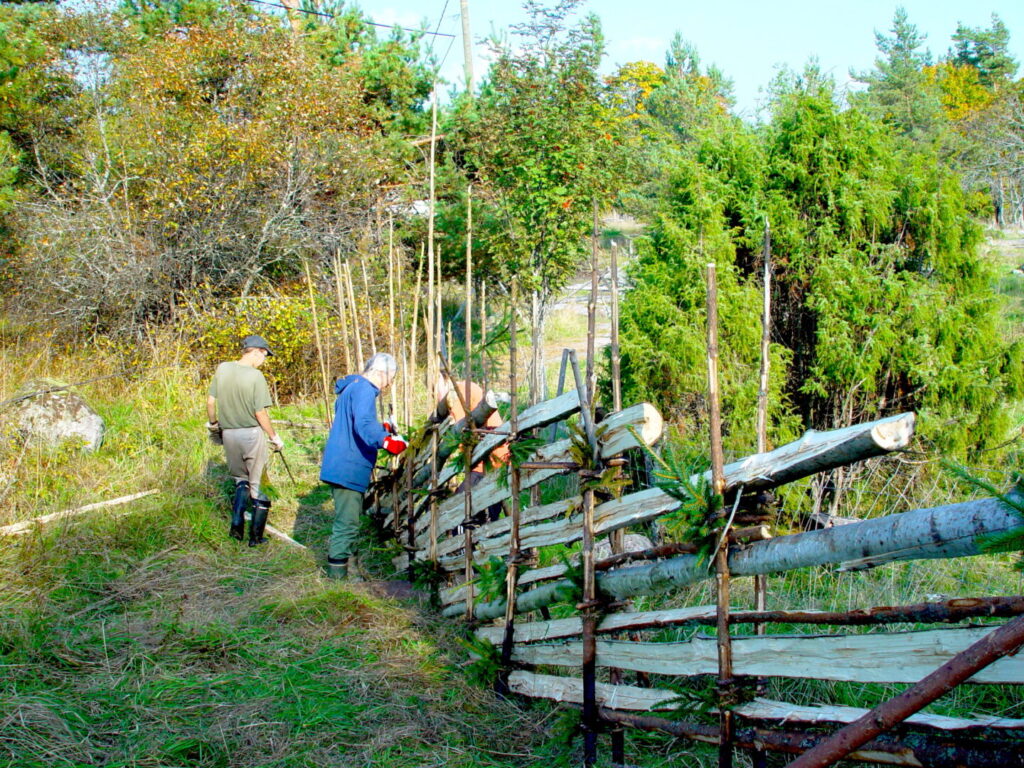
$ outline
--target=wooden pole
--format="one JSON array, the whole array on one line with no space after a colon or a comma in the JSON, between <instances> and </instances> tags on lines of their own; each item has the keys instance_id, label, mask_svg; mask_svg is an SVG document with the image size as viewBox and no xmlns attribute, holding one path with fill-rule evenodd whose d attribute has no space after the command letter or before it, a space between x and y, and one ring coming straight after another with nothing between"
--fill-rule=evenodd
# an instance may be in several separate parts
<instances>
[{"instance_id":1,"label":"wooden pole","mask_svg":"<svg viewBox=\"0 0 1024 768\"><path fill-rule=\"evenodd\" d=\"M596 401L596 362L595 358L596 330L596 311L598 291L598 210L596 197L592 201L591 265L591 288L588 303L588 326L586 356L586 387L587 401L593 415Z\"/></svg>"},{"instance_id":2,"label":"wooden pole","mask_svg":"<svg viewBox=\"0 0 1024 768\"><path fill-rule=\"evenodd\" d=\"M756 432L757 436L757 453L764 453L768 451L767 430L767 416L770 358L771 305L770 225L766 216L765 221L763 245L763 303L762 320L761 359ZM759 574L754 577L755 611L766 611L767 574ZM753 756L756 768L764 768L767 760L766 750L756 750ZM755 635L766 635L766 623L758 623L754 625ZM758 680L758 693L764 696L767 680Z\"/></svg>"},{"instance_id":3,"label":"wooden pole","mask_svg":"<svg viewBox=\"0 0 1024 768\"><path fill-rule=\"evenodd\" d=\"M508 691L507 680L510 667L514 640L515 598L518 581L518 567L521 558L520 545L520 524L521 520L520 499L521 477L520 470L513 462L509 462L511 532L507 568L505 630L502 645L501 666L502 672L499 678L498 691L504 695ZM511 309L509 323L510 341L509 354L510 386L510 403L509 442L516 440L518 435L517 350L517 317L516 306L518 299L518 280L513 276L511 288Z\"/></svg>"},{"instance_id":4,"label":"wooden pole","mask_svg":"<svg viewBox=\"0 0 1024 768\"><path fill-rule=\"evenodd\" d=\"M582 549L583 587L582 608L582 656L583 710L582 727L584 735L584 766L594 766L597 758L597 734L599 727L598 707L596 696L596 631L599 616L593 551L594 543L594 497L592 487L587 486L583 492ZM592 457L592 465L589 469L597 469L599 465L596 434L594 427L591 406L588 400L587 383L581 375L574 350L570 350L570 360L580 401L580 410Z\"/></svg>"},{"instance_id":5,"label":"wooden pole","mask_svg":"<svg viewBox=\"0 0 1024 768\"><path fill-rule=\"evenodd\" d=\"M899 724L979 671L1006 655L1016 652L1024 643L1024 617L1018 617L990 633L896 697L881 704L856 721L841 729L830 737L789 764L790 768L824 768L842 759L870 740Z\"/></svg>"},{"instance_id":6,"label":"wooden pole","mask_svg":"<svg viewBox=\"0 0 1024 768\"><path fill-rule=\"evenodd\" d=\"M412 315L412 329L409 342L410 354L409 401L406 405L407 413L406 424L411 423L411 401L415 384L415 374L417 365L419 309L422 285L423 271L426 262L421 243L420 256L417 271L414 295L414 303Z\"/></svg>"},{"instance_id":7,"label":"wooden pole","mask_svg":"<svg viewBox=\"0 0 1024 768\"><path fill-rule=\"evenodd\" d=\"M613 411L617 412L622 409L621 384L621 368L619 338L619 308L617 248L613 242L611 249L611 329L610 333L611 349L612 381Z\"/></svg>"},{"instance_id":8,"label":"wooden pole","mask_svg":"<svg viewBox=\"0 0 1024 768\"><path fill-rule=\"evenodd\" d=\"M366 305L366 314L370 332L371 345L372 355L379 351L376 340L375 327L375 318L373 312L373 302L371 299L370 289L364 255L360 260L364 289L364 298Z\"/></svg>"},{"instance_id":9,"label":"wooden pole","mask_svg":"<svg viewBox=\"0 0 1024 768\"><path fill-rule=\"evenodd\" d=\"M717 684L720 707L720 720L721 740L719 746L719 768L728 768L732 765L733 743L733 723L731 707L734 703L731 641L729 633L729 607L730 577L728 565L728 522L715 553L717 596L717 639L719 672ZM722 443L719 382L718 377L717 284L715 263L708 263L707 268L707 347L708 389L713 493L717 496L724 493L724 460Z\"/></svg>"},{"instance_id":10,"label":"wooden pole","mask_svg":"<svg viewBox=\"0 0 1024 768\"><path fill-rule=\"evenodd\" d=\"M344 270L352 319L352 329L355 340L356 360L356 372L361 372L366 361L363 355L361 336L359 329L358 314L354 291L350 265L346 260Z\"/></svg>"},{"instance_id":11,"label":"wooden pole","mask_svg":"<svg viewBox=\"0 0 1024 768\"><path fill-rule=\"evenodd\" d=\"M437 467L438 435L436 427L431 429L430 480L430 499L429 504L430 524L429 558L433 563L437 563L438 559L437 545L439 509L437 495L437 486L438 474Z\"/></svg>"},{"instance_id":12,"label":"wooden pole","mask_svg":"<svg viewBox=\"0 0 1024 768\"><path fill-rule=\"evenodd\" d=\"M472 54L472 44L469 5L469 0L460 0L460 10L464 59L464 71L466 91L470 98L473 96L474 84Z\"/></svg>"},{"instance_id":13,"label":"wooden pole","mask_svg":"<svg viewBox=\"0 0 1024 768\"><path fill-rule=\"evenodd\" d=\"M472 456L475 443L475 433L471 426L471 409L473 405L471 394L472 364L472 278L473 274L472 255L472 184L467 187L467 230L465 256L465 323L464 342L465 364L465 395L467 427L463 444L465 459L464 521L465 533L465 576L467 584L473 579L473 532L472 487L473 483L472 468ZM466 603L466 621L474 621L473 600L468 596ZM454 353L449 340L449 354Z\"/></svg>"},{"instance_id":14,"label":"wooden pole","mask_svg":"<svg viewBox=\"0 0 1024 768\"><path fill-rule=\"evenodd\" d=\"M435 83L432 93L431 122L431 140L429 162L429 206L427 243L428 255L428 268L431 274L429 287L433 288L433 270L435 259L435 208L436 204L435 181L437 133L437 96ZM436 385L436 353L439 347L428 341L427 389L433 395ZM435 333L435 318L432 301L428 316L429 334ZM439 281L435 288L439 293L440 285ZM433 300L433 293L431 289L429 297ZM436 322L440 326L440 319L438 315Z\"/></svg>"},{"instance_id":15,"label":"wooden pole","mask_svg":"<svg viewBox=\"0 0 1024 768\"><path fill-rule=\"evenodd\" d=\"M325 422L330 429L332 422L330 403L330 391L327 368L323 352L318 320L318 315L315 302L311 272L308 260L304 259L303 262L306 278L314 332L314 338L317 350L319 366L320 365L324 410Z\"/></svg>"},{"instance_id":16,"label":"wooden pole","mask_svg":"<svg viewBox=\"0 0 1024 768\"><path fill-rule=\"evenodd\" d=\"M345 373L349 374L353 372L349 339L349 324L347 320L346 313L343 283L342 264L340 253L336 253L334 259L334 269L336 296L339 316L342 327L342 344L345 363Z\"/></svg>"},{"instance_id":17,"label":"wooden pole","mask_svg":"<svg viewBox=\"0 0 1024 768\"><path fill-rule=\"evenodd\" d=\"M388 332L389 330L388 351L397 357L402 357L401 353L396 349L396 337L395 286L394 273L395 269L394 258L394 238L393 219L389 214L388 245L388 297L389 317ZM401 389L402 379L400 378L391 389L391 413L395 413L398 400L398 390Z\"/></svg>"},{"instance_id":18,"label":"wooden pole","mask_svg":"<svg viewBox=\"0 0 1024 768\"><path fill-rule=\"evenodd\" d=\"M486 392L489 388L489 380L486 349L487 341L486 293L486 281L481 279L478 286L478 300L480 308L480 332L481 340L480 344L481 354L481 383L482 389Z\"/></svg>"}]
</instances>

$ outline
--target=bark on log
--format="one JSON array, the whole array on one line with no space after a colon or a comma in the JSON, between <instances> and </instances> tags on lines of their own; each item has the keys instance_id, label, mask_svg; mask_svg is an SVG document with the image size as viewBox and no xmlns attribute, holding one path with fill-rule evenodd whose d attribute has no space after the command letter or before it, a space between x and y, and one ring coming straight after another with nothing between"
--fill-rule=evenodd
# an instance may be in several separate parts
<instances>
[{"instance_id":1,"label":"bark on log","mask_svg":"<svg viewBox=\"0 0 1024 768\"><path fill-rule=\"evenodd\" d=\"M733 639L733 666L735 674L762 677L810 678L867 683L916 683L987 635L997 631L999 627L973 627L896 633L849 635L786 635L737 637ZM657 674L682 675L717 674L717 640L713 637L696 637L689 641L660 643L601 640L597 642L597 665ZM512 658L519 663L577 667L582 654L582 645L578 640L558 643L518 645ZM969 683L1024 683L1024 658L1009 657L1001 659L974 674Z\"/></svg>"},{"instance_id":2,"label":"bark on log","mask_svg":"<svg viewBox=\"0 0 1024 768\"><path fill-rule=\"evenodd\" d=\"M808 532L755 543L742 550L733 550L729 559L730 570L736 576L777 573L804 567L841 563L860 557L885 557L887 561L961 557L981 554L977 541L986 535L1014 530L1024 526L1024 520L997 499L984 499L974 501L916 510L834 528ZM666 591L698 582L709 577L707 567L694 556L685 556L603 574L599 580L602 591L617 599ZM534 610L555 601L565 592L566 582L555 582L521 594L517 600L518 612ZM503 614L504 604L477 604L477 619L491 619Z\"/></svg>"}]
</instances>

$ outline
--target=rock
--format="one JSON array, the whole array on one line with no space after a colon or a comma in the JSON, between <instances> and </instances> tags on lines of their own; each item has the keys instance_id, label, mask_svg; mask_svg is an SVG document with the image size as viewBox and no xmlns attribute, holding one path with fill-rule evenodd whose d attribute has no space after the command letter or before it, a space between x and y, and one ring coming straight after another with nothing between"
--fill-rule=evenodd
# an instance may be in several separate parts
<instances>
[{"instance_id":1,"label":"rock","mask_svg":"<svg viewBox=\"0 0 1024 768\"><path fill-rule=\"evenodd\" d=\"M13 422L26 439L50 445L57 445L69 440L74 441L86 450L94 451L101 445L104 433L104 420L86 402L79 394L66 390L48 391L61 384L51 381L32 381L23 388L23 393L45 392L20 401L13 406Z\"/></svg>"}]
</instances>

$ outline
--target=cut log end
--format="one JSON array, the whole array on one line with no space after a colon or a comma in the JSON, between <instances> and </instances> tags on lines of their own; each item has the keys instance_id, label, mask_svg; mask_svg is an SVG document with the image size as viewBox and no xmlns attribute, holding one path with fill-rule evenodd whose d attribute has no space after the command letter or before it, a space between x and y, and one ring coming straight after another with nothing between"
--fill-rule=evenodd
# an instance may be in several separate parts
<instances>
[{"instance_id":1,"label":"cut log end","mask_svg":"<svg viewBox=\"0 0 1024 768\"><path fill-rule=\"evenodd\" d=\"M891 419L882 421L873 428L871 434L874 441L879 447L887 451L897 450L908 446L913 435L915 424L915 413L905 413Z\"/></svg>"}]
</instances>

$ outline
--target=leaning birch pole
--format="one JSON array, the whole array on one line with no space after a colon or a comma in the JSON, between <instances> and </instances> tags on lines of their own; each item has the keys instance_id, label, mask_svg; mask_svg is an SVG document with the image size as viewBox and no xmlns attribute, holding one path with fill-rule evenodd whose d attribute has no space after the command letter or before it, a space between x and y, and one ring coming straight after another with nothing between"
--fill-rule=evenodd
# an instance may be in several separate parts
<instances>
[{"instance_id":1,"label":"leaning birch pole","mask_svg":"<svg viewBox=\"0 0 1024 768\"><path fill-rule=\"evenodd\" d=\"M330 429L332 422L330 403L330 390L328 380L328 375L319 328L318 317L315 301L311 272L308 260L304 259L303 263L306 276L314 333L314 340L316 345L321 377L325 422Z\"/></svg>"},{"instance_id":2,"label":"leaning birch pole","mask_svg":"<svg viewBox=\"0 0 1024 768\"><path fill-rule=\"evenodd\" d=\"M1024 643L1024 617L1018 617L992 632L957 655L902 693L876 707L856 721L848 725L789 764L789 768L824 768L842 759L873 738L897 725L975 674L1004 656L1015 653Z\"/></svg>"},{"instance_id":3,"label":"leaning birch pole","mask_svg":"<svg viewBox=\"0 0 1024 768\"><path fill-rule=\"evenodd\" d=\"M719 675L717 680L720 716L719 768L728 768L732 765L733 735L732 707L734 695L732 652L729 628L730 575L728 563L728 533L731 520L726 520L715 552L717 637ZM715 263L708 263L707 269L707 358L712 486L713 497L721 498L725 490L718 369L719 354L718 346L717 279ZM718 510L709 509L708 514L718 514Z\"/></svg>"}]
</instances>

